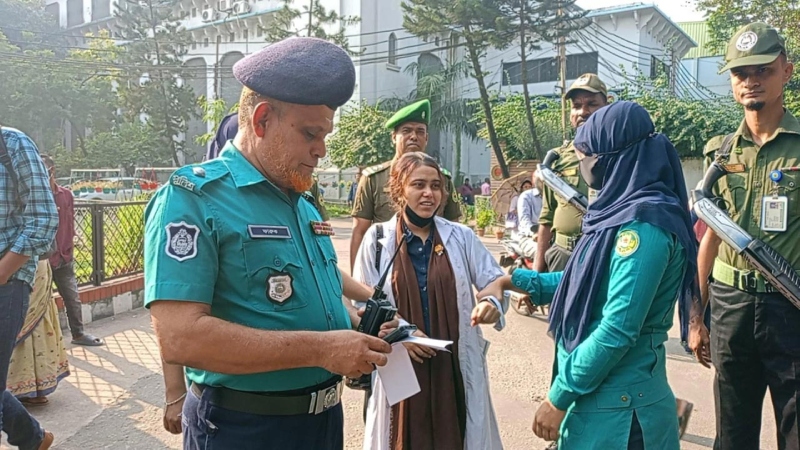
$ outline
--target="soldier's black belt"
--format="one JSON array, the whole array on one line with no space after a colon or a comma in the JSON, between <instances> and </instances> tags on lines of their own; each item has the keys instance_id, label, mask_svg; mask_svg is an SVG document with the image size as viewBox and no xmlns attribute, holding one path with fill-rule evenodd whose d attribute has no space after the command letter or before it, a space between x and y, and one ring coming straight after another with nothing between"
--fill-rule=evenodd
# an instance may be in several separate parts
<instances>
[{"instance_id":1,"label":"soldier's black belt","mask_svg":"<svg viewBox=\"0 0 800 450\"><path fill-rule=\"evenodd\" d=\"M212 405L233 411L258 415L278 415L283 416L294 415L319 414L332 408L340 403L343 383L341 377L334 377L322 384L301 390L286 392L248 392L235 390L223 387L213 387L192 383L191 389L196 396L201 397L206 390L212 390L206 398Z\"/></svg>"}]
</instances>

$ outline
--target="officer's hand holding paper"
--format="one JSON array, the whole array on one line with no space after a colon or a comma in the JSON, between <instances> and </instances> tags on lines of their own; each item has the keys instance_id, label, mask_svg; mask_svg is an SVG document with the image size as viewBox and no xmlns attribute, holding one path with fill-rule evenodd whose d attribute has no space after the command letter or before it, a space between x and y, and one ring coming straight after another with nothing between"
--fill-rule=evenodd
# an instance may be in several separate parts
<instances>
[{"instance_id":1,"label":"officer's hand holding paper","mask_svg":"<svg viewBox=\"0 0 800 450\"><path fill-rule=\"evenodd\" d=\"M432 349L449 351L446 347L452 344L452 341L437 340L425 337L415 336L414 333L419 333L416 326L404 323L383 338L392 345L392 351L389 355L387 364L377 369L386 394L389 405L393 405L420 392L420 388L411 360L409 353L403 343L411 343L431 351Z\"/></svg>"}]
</instances>

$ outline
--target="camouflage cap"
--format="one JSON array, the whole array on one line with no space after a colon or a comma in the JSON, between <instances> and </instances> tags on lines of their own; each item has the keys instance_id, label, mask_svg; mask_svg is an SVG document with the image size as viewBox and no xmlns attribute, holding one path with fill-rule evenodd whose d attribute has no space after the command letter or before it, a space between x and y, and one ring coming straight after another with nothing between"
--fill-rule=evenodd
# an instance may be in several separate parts
<instances>
[{"instance_id":1,"label":"camouflage cap","mask_svg":"<svg viewBox=\"0 0 800 450\"><path fill-rule=\"evenodd\" d=\"M430 101L426 99L409 105L399 110L386 122L385 127L388 129L394 130L398 126L408 122L414 122L423 123L427 125L430 121L431 109Z\"/></svg>"},{"instance_id":2,"label":"camouflage cap","mask_svg":"<svg viewBox=\"0 0 800 450\"><path fill-rule=\"evenodd\" d=\"M777 30L762 22L755 22L747 25L738 30L729 41L725 58L726 65L721 69L719 73L738 67L769 64L773 62L780 54L786 52L784 38L780 36Z\"/></svg>"},{"instance_id":3,"label":"camouflage cap","mask_svg":"<svg viewBox=\"0 0 800 450\"><path fill-rule=\"evenodd\" d=\"M607 97L607 88L604 82L600 79L598 75L591 73L587 73L582 75L574 81L564 95L565 99L570 99L572 94L573 94L577 91L581 90L593 93L600 93Z\"/></svg>"}]
</instances>

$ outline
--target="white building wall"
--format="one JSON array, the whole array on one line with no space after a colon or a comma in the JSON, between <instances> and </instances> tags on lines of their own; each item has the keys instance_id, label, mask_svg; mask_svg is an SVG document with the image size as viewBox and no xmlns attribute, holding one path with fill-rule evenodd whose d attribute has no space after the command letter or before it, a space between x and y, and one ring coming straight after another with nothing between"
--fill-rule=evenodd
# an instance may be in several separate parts
<instances>
[{"instance_id":1,"label":"white building wall","mask_svg":"<svg viewBox=\"0 0 800 450\"><path fill-rule=\"evenodd\" d=\"M434 50L450 45L449 36L432 37L426 42L402 30L403 14L400 0L321 0L325 7L337 10L341 15L358 15L362 21L347 29L352 49L363 49L364 54L354 57L356 68L356 88L353 101L365 100L373 103L383 98L408 96L415 87L415 79L405 72L408 65L418 61L421 53L428 51L446 66L448 62L466 57L464 47L453 50ZM263 35L259 36L259 27L267 24L271 13L282 6L281 0L250 0L250 11L239 15L218 12L214 21L203 22L202 11L209 8L220 10L230 8L233 0L183 0L181 10L187 17L182 24L191 32L194 43L188 50L186 59L191 62L198 79L190 81L198 95L214 98L217 90L231 104L237 100L240 86L232 76L231 67L236 60L267 45ZM614 47L615 38L604 34L594 25L582 31L578 39L567 47L568 55L596 51L599 55L599 74L612 90L626 80L620 65L631 79L634 73L634 59L645 73L649 74L649 55L654 52L644 47L662 49L665 45L637 27L637 19L630 12L617 14L614 19L602 15L595 17L597 24L629 42ZM436 150L443 165L456 172L463 172L472 179L481 179L489 175L490 148L485 141L472 142L464 137L462 145L461 168L454 167L455 159L452 135L441 134ZM519 49L516 43L505 49L489 49L481 59L482 69L490 74L486 78L490 94L522 92L522 85L502 86L502 63L519 61ZM468 79L459 83L456 94L466 98L479 98L476 80ZM528 85L532 95L554 96L556 80ZM557 56L553 44L542 43L542 49L528 55L528 60ZM396 64L387 63L390 33L396 37ZM198 119L190 125L189 139L203 131L213 131ZM65 25L67 17L67 0L47 0L48 5L58 1L60 22ZM84 22L91 20L91 0L83 0ZM215 90L214 67L219 64L219 88ZM192 143L196 160L206 150ZM301 18L296 25L299 29L307 25L306 19ZM638 51L623 47L636 47L635 42L641 43ZM216 42L219 35L220 41L218 53ZM663 57L664 50L655 52ZM575 80L567 79L567 85Z\"/></svg>"}]
</instances>

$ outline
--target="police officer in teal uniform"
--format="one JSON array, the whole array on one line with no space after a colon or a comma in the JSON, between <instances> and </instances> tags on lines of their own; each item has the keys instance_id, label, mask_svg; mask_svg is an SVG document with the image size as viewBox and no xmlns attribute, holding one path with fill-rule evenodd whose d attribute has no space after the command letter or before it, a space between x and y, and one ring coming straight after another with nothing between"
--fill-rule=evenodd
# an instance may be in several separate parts
<instances>
[{"instance_id":1,"label":"police officer in teal uniform","mask_svg":"<svg viewBox=\"0 0 800 450\"><path fill-rule=\"evenodd\" d=\"M234 75L244 86L240 101L239 132L234 140L227 143L218 158L193 167L180 168L150 202L146 211L145 260L145 298L166 364L186 366L186 376L191 383L182 411L184 449L215 448L234 449L339 449L343 448L342 375L356 377L372 372L375 365L383 365L391 348L385 341L351 330L357 320L342 303L342 277L331 238L332 229L302 194L313 184L313 169L325 153L325 136L331 132L334 112L352 96L356 73L347 53L333 44L316 38L293 38L270 45L235 64Z\"/></svg>"},{"instance_id":2,"label":"police officer in teal uniform","mask_svg":"<svg viewBox=\"0 0 800 450\"><path fill-rule=\"evenodd\" d=\"M575 144L581 176L599 195L590 205L582 225L583 235L563 272L543 273L520 269L498 281L501 286L529 294L536 305L551 303L550 331L556 340L558 352L558 373L545 400L536 413L533 428L538 437L557 441L559 450L679 450L679 433L675 398L667 380L665 343L673 321L676 299L699 292L696 280L696 249L688 207L688 197L677 152L667 138L656 133L648 112L633 102L618 102L595 112L577 132Z\"/></svg>"}]
</instances>

